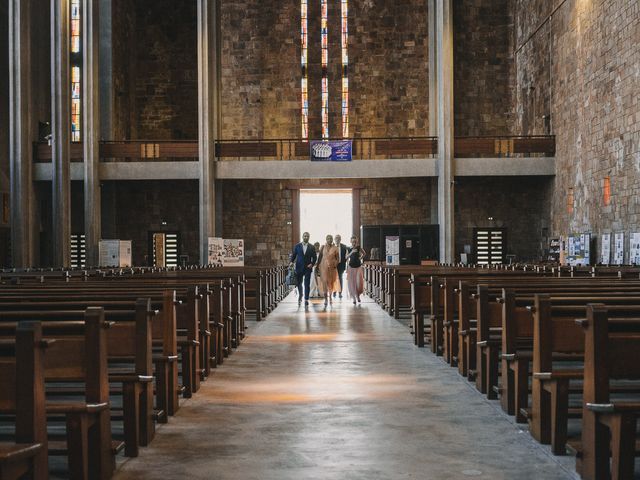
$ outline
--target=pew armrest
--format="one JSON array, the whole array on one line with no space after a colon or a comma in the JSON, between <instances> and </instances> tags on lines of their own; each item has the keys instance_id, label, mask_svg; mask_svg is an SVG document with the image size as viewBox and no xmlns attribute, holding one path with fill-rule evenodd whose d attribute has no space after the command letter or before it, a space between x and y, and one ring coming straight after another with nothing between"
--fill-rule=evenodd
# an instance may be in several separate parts
<instances>
[{"instance_id":1,"label":"pew armrest","mask_svg":"<svg viewBox=\"0 0 640 480\"><path fill-rule=\"evenodd\" d=\"M587 408L592 411L598 413L640 413L640 402L619 402L617 403L600 404L588 403L586 404Z\"/></svg>"},{"instance_id":2,"label":"pew armrest","mask_svg":"<svg viewBox=\"0 0 640 480\"><path fill-rule=\"evenodd\" d=\"M2 442L0 445L0 463L8 463L19 462L34 456L42 449L42 444L38 443L30 444L17 444L6 442Z\"/></svg>"},{"instance_id":3,"label":"pew armrest","mask_svg":"<svg viewBox=\"0 0 640 480\"><path fill-rule=\"evenodd\" d=\"M154 355L153 360L154 363L172 363L177 361L179 356L175 355Z\"/></svg>"},{"instance_id":4,"label":"pew armrest","mask_svg":"<svg viewBox=\"0 0 640 480\"><path fill-rule=\"evenodd\" d=\"M109 380L114 382L131 383L148 383L153 381L154 377L152 376L138 375L134 373L129 374L110 375Z\"/></svg>"},{"instance_id":5,"label":"pew armrest","mask_svg":"<svg viewBox=\"0 0 640 480\"><path fill-rule=\"evenodd\" d=\"M562 371L546 372L535 372L533 375L534 378L541 380L550 380L548 381L557 380L574 380L582 379L584 374L583 370L560 370Z\"/></svg>"},{"instance_id":6,"label":"pew armrest","mask_svg":"<svg viewBox=\"0 0 640 480\"><path fill-rule=\"evenodd\" d=\"M46 412L49 414L62 414L95 413L102 411L109 408L109 403L106 402L91 404L80 402L64 402L56 403L47 403L46 408Z\"/></svg>"}]
</instances>

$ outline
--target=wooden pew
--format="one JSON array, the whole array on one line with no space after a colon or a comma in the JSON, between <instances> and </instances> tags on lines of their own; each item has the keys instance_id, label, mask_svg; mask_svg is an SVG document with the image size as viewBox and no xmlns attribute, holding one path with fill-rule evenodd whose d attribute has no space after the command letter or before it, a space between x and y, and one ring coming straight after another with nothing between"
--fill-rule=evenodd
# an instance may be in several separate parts
<instances>
[{"instance_id":1,"label":"wooden pew","mask_svg":"<svg viewBox=\"0 0 640 480\"><path fill-rule=\"evenodd\" d=\"M587 304L565 305L556 306L558 302L545 295L536 295L534 309L534 327L532 405L529 423L532 436L542 443L551 443L553 454L564 454L567 442L567 424L570 412L569 403L569 392L582 393L582 388L574 382L583 378L584 338L575 320L585 315ZM639 314L640 306L640 297L620 299L602 297L593 299L607 301L609 310L616 318L609 321L610 330L617 333L640 332L640 324L632 318ZM618 387L618 393L640 393L640 384L632 389ZM571 362L568 368L561 363Z\"/></svg>"},{"instance_id":2,"label":"wooden pew","mask_svg":"<svg viewBox=\"0 0 640 480\"><path fill-rule=\"evenodd\" d=\"M94 479L105 480L111 478L115 467L114 453L120 448L112 443L109 404L109 391L107 367L106 330L111 325L104 321L104 313L101 308L91 307L86 310L82 336L66 336L57 338L47 349L45 357L45 382L83 382L85 386L85 399L81 401L63 402L46 402L46 415L64 415L66 419L66 440L62 442L48 442L49 455L68 455L70 479Z\"/></svg>"},{"instance_id":3,"label":"wooden pew","mask_svg":"<svg viewBox=\"0 0 640 480\"><path fill-rule=\"evenodd\" d=\"M607 316L609 311L602 305L589 305L587 309L587 318L578 322L585 332L584 349L584 389L582 415L582 439L577 458L577 469L584 480L597 480L611 478L615 480L630 480L634 478L634 459L637 454L636 425L640 410L640 404L636 401L612 400L610 396L610 382L614 379L625 379L640 380L640 364L636 355L640 348L640 333L612 333ZM640 314L640 307L636 312Z\"/></svg>"},{"instance_id":4,"label":"wooden pew","mask_svg":"<svg viewBox=\"0 0 640 480\"><path fill-rule=\"evenodd\" d=\"M18 327L15 341L7 341L0 343L0 413L15 415L15 443L0 442L0 478L4 480L15 480L26 477L36 480L44 480L48 478L48 444L45 412L44 361L43 357L46 347L50 343L43 340L40 324L25 322Z\"/></svg>"}]
</instances>

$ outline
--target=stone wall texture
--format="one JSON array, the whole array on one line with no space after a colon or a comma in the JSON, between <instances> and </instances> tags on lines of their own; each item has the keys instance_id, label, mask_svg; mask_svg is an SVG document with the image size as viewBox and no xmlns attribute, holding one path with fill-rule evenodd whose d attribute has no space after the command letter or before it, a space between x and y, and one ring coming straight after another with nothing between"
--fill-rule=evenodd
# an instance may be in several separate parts
<instances>
[{"instance_id":1,"label":"stone wall texture","mask_svg":"<svg viewBox=\"0 0 640 480\"><path fill-rule=\"evenodd\" d=\"M516 40L519 49L516 58L517 78L516 117L523 130L530 133L544 133L545 125L541 115L550 115L550 126L557 139L556 172L555 188L551 198L551 226L554 234L624 232L634 232L640 229L640 93L640 4L635 0L612 0L593 2L577 1L518 0L515 8ZM606 176L611 179L611 203L604 205L603 186ZM575 196L571 213L568 208L570 188Z\"/></svg>"},{"instance_id":2,"label":"stone wall texture","mask_svg":"<svg viewBox=\"0 0 640 480\"><path fill-rule=\"evenodd\" d=\"M363 179L359 180L330 181L322 180L293 182L272 180L226 180L222 182L223 198L223 237L228 238L242 238L246 240L246 265L268 265L277 262L286 262L293 245L298 239L294 239L291 224L293 217L293 197L291 188L330 188L340 184L349 184L360 189L361 195L360 207L362 224L419 224L430 223L430 182L426 179Z\"/></svg>"},{"instance_id":3,"label":"stone wall texture","mask_svg":"<svg viewBox=\"0 0 640 480\"><path fill-rule=\"evenodd\" d=\"M514 0L461 0L453 2L454 8L454 111L456 136L499 135L508 135L515 132L512 122L513 71L512 64L513 40L512 15L509 6Z\"/></svg>"},{"instance_id":4,"label":"stone wall texture","mask_svg":"<svg viewBox=\"0 0 640 480\"><path fill-rule=\"evenodd\" d=\"M114 100L116 112L114 112L114 139L197 139L197 71L196 2L184 0L159 0L151 2L135 2L131 0L121 0L113 3L113 30Z\"/></svg>"},{"instance_id":5,"label":"stone wall texture","mask_svg":"<svg viewBox=\"0 0 640 480\"><path fill-rule=\"evenodd\" d=\"M427 136L429 131L428 84L428 55L427 2L420 0L381 1L377 0L356 0L350 2L349 47L351 102L351 135L363 137L388 136L398 137L407 136Z\"/></svg>"},{"instance_id":6,"label":"stone wall texture","mask_svg":"<svg viewBox=\"0 0 640 480\"><path fill-rule=\"evenodd\" d=\"M554 181L546 177L457 177L455 189L455 242L457 254L464 251L465 245L469 245L473 253L473 228L504 227L507 231L507 254L515 255L517 261L534 261L540 258L549 233L549 197Z\"/></svg>"},{"instance_id":7,"label":"stone wall texture","mask_svg":"<svg viewBox=\"0 0 640 480\"><path fill-rule=\"evenodd\" d=\"M149 232L180 231L180 254L189 256L190 263L199 263L198 196L198 183L194 181L175 181L146 181L102 182L102 222L103 238L132 240L132 260L135 265L149 265L152 261L149 249Z\"/></svg>"}]
</instances>

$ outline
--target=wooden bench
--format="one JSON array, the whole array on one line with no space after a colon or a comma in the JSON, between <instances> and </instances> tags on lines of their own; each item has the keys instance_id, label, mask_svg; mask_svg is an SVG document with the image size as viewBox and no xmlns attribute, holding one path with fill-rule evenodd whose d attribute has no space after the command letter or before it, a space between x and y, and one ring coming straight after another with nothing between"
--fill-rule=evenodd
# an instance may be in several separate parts
<instances>
[{"instance_id":1,"label":"wooden bench","mask_svg":"<svg viewBox=\"0 0 640 480\"><path fill-rule=\"evenodd\" d=\"M14 443L0 441L0 479L15 480L26 477L36 480L44 480L48 478L47 434L45 412L44 365L44 352L48 343L43 340L40 324L25 322L18 327L15 340L0 342L0 414L15 415L14 423L15 427Z\"/></svg>"},{"instance_id":2,"label":"wooden bench","mask_svg":"<svg viewBox=\"0 0 640 480\"><path fill-rule=\"evenodd\" d=\"M640 380L640 364L637 359L640 349L640 335L637 331L630 333L613 332L608 317L608 309L602 305L591 305L586 308L587 318L577 322L584 330L584 387L582 417L582 439L577 458L576 468L585 480L596 480L610 478L614 480L630 480L634 478L634 459L638 453L636 425L640 409L639 401L612 400L610 396L610 382L614 379ZM640 307L636 312L640 315Z\"/></svg>"}]
</instances>

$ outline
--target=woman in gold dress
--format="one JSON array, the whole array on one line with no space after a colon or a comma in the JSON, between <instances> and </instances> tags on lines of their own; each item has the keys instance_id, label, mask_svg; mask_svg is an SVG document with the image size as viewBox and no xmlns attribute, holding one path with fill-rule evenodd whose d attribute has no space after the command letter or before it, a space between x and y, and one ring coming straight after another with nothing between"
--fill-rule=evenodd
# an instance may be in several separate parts
<instances>
[{"instance_id":1,"label":"woman in gold dress","mask_svg":"<svg viewBox=\"0 0 640 480\"><path fill-rule=\"evenodd\" d=\"M339 261L339 254L338 247L334 244L332 235L326 235L326 244L321 247L317 262L320 275L319 279L324 293L325 300L324 305L327 306L328 302L332 303L332 292L340 292L340 285L337 268Z\"/></svg>"}]
</instances>

